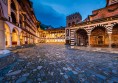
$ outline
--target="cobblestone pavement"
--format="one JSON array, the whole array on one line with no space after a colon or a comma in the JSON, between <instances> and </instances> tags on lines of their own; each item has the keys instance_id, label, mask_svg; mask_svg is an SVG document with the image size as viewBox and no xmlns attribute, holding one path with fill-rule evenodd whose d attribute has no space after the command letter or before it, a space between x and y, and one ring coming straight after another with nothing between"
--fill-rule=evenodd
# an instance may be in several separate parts
<instances>
[{"instance_id":1,"label":"cobblestone pavement","mask_svg":"<svg viewBox=\"0 0 118 83\"><path fill-rule=\"evenodd\" d=\"M66 49L64 45L48 44L44 44L31 48L27 48L19 50L18 49L19 58L18 60L13 67L9 68L8 72L4 75L0 77L0 83L118 83L118 55L116 54L101 53L95 52L91 52L76 50Z\"/></svg>"}]
</instances>

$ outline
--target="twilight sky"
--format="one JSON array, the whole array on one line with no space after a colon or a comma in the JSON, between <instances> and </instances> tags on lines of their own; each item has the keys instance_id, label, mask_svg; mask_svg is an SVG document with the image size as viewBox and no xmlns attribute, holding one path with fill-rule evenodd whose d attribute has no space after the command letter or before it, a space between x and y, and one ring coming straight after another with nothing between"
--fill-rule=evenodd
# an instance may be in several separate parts
<instances>
[{"instance_id":1,"label":"twilight sky","mask_svg":"<svg viewBox=\"0 0 118 83\"><path fill-rule=\"evenodd\" d=\"M102 8L106 6L106 0L30 0L33 2L33 6L35 14L38 20L42 23L48 25L52 25L53 27L66 26L66 16L76 12L79 12L82 16L83 21L88 15L92 14L92 11L97 9Z\"/></svg>"}]
</instances>

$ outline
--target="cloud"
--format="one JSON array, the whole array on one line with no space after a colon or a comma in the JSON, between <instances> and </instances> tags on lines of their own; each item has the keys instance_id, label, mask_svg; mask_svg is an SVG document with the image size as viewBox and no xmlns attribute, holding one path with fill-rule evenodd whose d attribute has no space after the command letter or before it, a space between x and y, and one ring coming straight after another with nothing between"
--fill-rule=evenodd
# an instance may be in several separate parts
<instances>
[{"instance_id":1,"label":"cloud","mask_svg":"<svg viewBox=\"0 0 118 83\"><path fill-rule=\"evenodd\" d=\"M83 20L87 17L87 16L91 14L93 10L94 10L104 7L105 5L106 0L94 0L96 1L92 0L30 0L33 2L33 6L37 19L41 21L43 23L49 25L51 25L55 27L64 26L66 26L66 19L65 19L67 15L77 12L80 12L81 16L82 14Z\"/></svg>"},{"instance_id":2,"label":"cloud","mask_svg":"<svg viewBox=\"0 0 118 83\"><path fill-rule=\"evenodd\" d=\"M66 19L65 21L66 16L65 16L62 14L61 14L56 11L51 7L47 5L45 5L35 0L30 0L33 1L33 6L35 14L38 20L40 20L43 24L50 25L55 26L53 27L58 27L62 25L63 27L65 25Z\"/></svg>"}]
</instances>

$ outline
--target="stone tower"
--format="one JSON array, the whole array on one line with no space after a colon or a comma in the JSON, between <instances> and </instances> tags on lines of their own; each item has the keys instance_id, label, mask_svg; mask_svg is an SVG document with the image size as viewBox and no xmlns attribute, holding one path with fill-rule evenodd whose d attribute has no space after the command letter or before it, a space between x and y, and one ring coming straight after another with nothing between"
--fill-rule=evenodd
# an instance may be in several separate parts
<instances>
[{"instance_id":1,"label":"stone tower","mask_svg":"<svg viewBox=\"0 0 118 83\"><path fill-rule=\"evenodd\" d=\"M79 12L72 14L66 17L66 21L67 27L69 27L74 26L82 21L82 17Z\"/></svg>"},{"instance_id":2,"label":"stone tower","mask_svg":"<svg viewBox=\"0 0 118 83\"><path fill-rule=\"evenodd\" d=\"M107 2L107 6L117 3L118 3L118 0L106 0Z\"/></svg>"}]
</instances>

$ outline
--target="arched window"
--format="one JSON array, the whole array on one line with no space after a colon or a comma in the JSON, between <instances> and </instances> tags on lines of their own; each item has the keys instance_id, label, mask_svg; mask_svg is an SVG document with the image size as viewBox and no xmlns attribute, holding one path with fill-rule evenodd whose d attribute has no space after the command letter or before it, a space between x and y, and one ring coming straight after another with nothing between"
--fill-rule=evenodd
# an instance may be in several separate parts
<instances>
[{"instance_id":1,"label":"arched window","mask_svg":"<svg viewBox=\"0 0 118 83\"><path fill-rule=\"evenodd\" d=\"M72 22L72 26L75 26L75 22Z\"/></svg>"},{"instance_id":2,"label":"arched window","mask_svg":"<svg viewBox=\"0 0 118 83\"><path fill-rule=\"evenodd\" d=\"M16 10L16 8L15 4L13 0L11 0L11 8L14 10Z\"/></svg>"},{"instance_id":3,"label":"arched window","mask_svg":"<svg viewBox=\"0 0 118 83\"><path fill-rule=\"evenodd\" d=\"M68 23L68 27L72 26L71 25L71 23Z\"/></svg>"}]
</instances>

